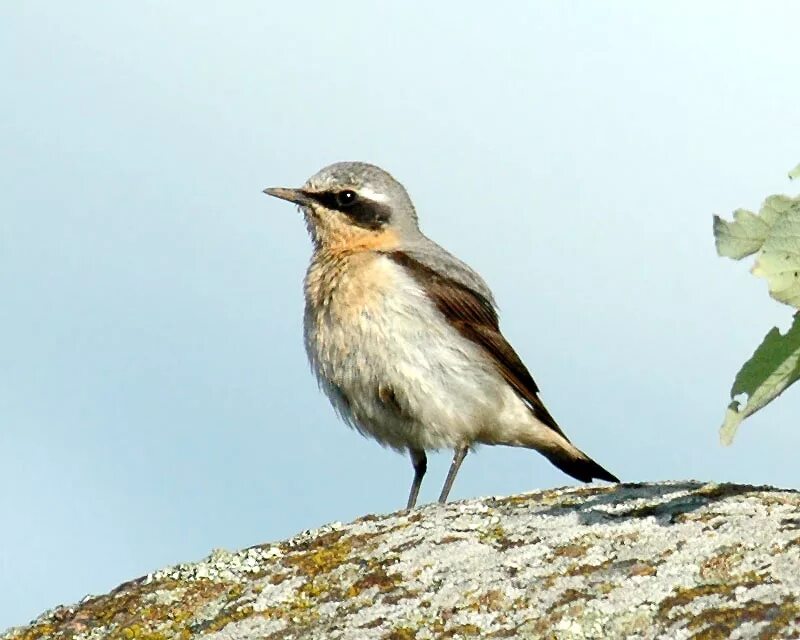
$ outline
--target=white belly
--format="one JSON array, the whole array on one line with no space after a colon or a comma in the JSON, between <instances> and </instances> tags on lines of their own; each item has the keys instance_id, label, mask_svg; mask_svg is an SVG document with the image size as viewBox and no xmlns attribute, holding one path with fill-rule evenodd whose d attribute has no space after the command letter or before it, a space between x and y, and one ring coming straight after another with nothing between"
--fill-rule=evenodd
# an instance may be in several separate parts
<instances>
[{"instance_id":1,"label":"white belly","mask_svg":"<svg viewBox=\"0 0 800 640\"><path fill-rule=\"evenodd\" d=\"M308 297L305 321L306 347L311 364L321 386L344 419L363 434L396 449L414 448L425 449L451 448L474 442L486 427L507 416L517 423L528 421L529 415L522 402L502 379L477 345L466 340L446 322L416 283L397 265L383 256L359 267L358 278L339 277L325 296Z\"/></svg>"}]
</instances>

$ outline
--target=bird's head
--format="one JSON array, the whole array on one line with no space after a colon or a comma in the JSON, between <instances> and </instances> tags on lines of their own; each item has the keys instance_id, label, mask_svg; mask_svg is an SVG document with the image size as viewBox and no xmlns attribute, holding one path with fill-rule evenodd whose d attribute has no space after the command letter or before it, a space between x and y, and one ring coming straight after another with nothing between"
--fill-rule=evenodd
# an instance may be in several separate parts
<instances>
[{"instance_id":1,"label":"bird's head","mask_svg":"<svg viewBox=\"0 0 800 640\"><path fill-rule=\"evenodd\" d=\"M417 218L413 205L404 187L387 172L374 165L358 162L340 162L325 167L310 178L299 188L266 188L263 193L298 204L304 214L309 231L316 248L343 249L355 248L376 249L390 249L399 246L402 241L419 234Z\"/></svg>"}]
</instances>

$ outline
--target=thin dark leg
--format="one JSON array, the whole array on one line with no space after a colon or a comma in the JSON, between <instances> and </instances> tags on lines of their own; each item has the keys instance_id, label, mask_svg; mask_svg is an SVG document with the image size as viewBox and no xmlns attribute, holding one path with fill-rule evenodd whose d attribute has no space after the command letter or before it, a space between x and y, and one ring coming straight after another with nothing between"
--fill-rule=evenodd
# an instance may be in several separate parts
<instances>
[{"instance_id":1,"label":"thin dark leg","mask_svg":"<svg viewBox=\"0 0 800 640\"><path fill-rule=\"evenodd\" d=\"M409 449L410 454L414 471L414 477L408 499L407 509L411 509L415 506L422 481L427 469L427 458L424 450L413 449Z\"/></svg>"},{"instance_id":2,"label":"thin dark leg","mask_svg":"<svg viewBox=\"0 0 800 640\"><path fill-rule=\"evenodd\" d=\"M468 446L462 446L455 449L453 459L441 493L439 499L440 504L446 502L455 478L462 463L468 451Z\"/></svg>"}]
</instances>

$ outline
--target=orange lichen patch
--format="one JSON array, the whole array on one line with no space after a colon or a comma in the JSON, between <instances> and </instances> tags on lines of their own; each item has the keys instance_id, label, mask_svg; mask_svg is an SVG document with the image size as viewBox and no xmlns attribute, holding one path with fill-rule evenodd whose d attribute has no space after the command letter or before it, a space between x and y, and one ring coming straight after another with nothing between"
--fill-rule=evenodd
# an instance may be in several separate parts
<instances>
[{"instance_id":1,"label":"orange lichen patch","mask_svg":"<svg viewBox=\"0 0 800 640\"><path fill-rule=\"evenodd\" d=\"M278 585L280 584L290 577L290 574L286 573L273 573L267 578L270 584L274 585Z\"/></svg>"},{"instance_id":2,"label":"orange lichen patch","mask_svg":"<svg viewBox=\"0 0 800 640\"><path fill-rule=\"evenodd\" d=\"M734 592L738 587L753 588L765 583L765 579L754 572L750 572L726 583L705 584L691 587L675 589L672 594L660 602L658 609L658 616L670 619L681 615L674 616L674 611L692 603L696 599L706 596L717 595L723 598L732 598Z\"/></svg>"},{"instance_id":3,"label":"orange lichen patch","mask_svg":"<svg viewBox=\"0 0 800 640\"><path fill-rule=\"evenodd\" d=\"M202 631L202 633L212 632L221 630L229 624L251 617L255 613L251 604L237 605L234 601L225 606L210 620L199 625L193 631Z\"/></svg>"},{"instance_id":4,"label":"orange lichen patch","mask_svg":"<svg viewBox=\"0 0 800 640\"><path fill-rule=\"evenodd\" d=\"M14 636L14 640L39 640L43 638L48 638L52 636L53 632L57 630L57 626L49 622L35 624L25 629L18 635Z\"/></svg>"},{"instance_id":5,"label":"orange lichen patch","mask_svg":"<svg viewBox=\"0 0 800 640\"><path fill-rule=\"evenodd\" d=\"M492 545L504 540L506 538L507 534L503 527L497 524L492 526L486 530L482 531L478 534L478 538L482 543Z\"/></svg>"},{"instance_id":6,"label":"orange lichen patch","mask_svg":"<svg viewBox=\"0 0 800 640\"><path fill-rule=\"evenodd\" d=\"M589 548L589 546L584 544L570 544L557 547L553 550L553 555L557 557L566 557L575 558L584 556Z\"/></svg>"},{"instance_id":7,"label":"orange lichen patch","mask_svg":"<svg viewBox=\"0 0 800 640\"><path fill-rule=\"evenodd\" d=\"M380 593L384 593L388 592L396 588L403 580L403 576L398 573L387 573L382 567L377 566L353 583L346 591L346 596L350 598L355 597L365 590L376 587Z\"/></svg>"},{"instance_id":8,"label":"orange lichen patch","mask_svg":"<svg viewBox=\"0 0 800 640\"><path fill-rule=\"evenodd\" d=\"M284 553L295 553L309 551L327 547L338 542L347 533L343 530L332 530L301 542L290 541L282 545L282 549Z\"/></svg>"},{"instance_id":9,"label":"orange lichen patch","mask_svg":"<svg viewBox=\"0 0 800 640\"><path fill-rule=\"evenodd\" d=\"M198 608L230 593L232 597L238 597L242 586L228 582L216 582L209 580L199 580L192 582L181 582L173 580L147 582L137 581L126 583L110 594L89 599L74 608L59 610L46 625L35 625L30 631L43 632L38 635L23 636L24 640L45 637L57 632L66 638L99 627L106 627L109 631L109 637L133 639L157 640L163 637L174 637L179 638L185 634L187 622Z\"/></svg>"},{"instance_id":10,"label":"orange lichen patch","mask_svg":"<svg viewBox=\"0 0 800 640\"><path fill-rule=\"evenodd\" d=\"M572 588L567 588L556 600L551 607L551 612L566 605L571 605L577 602L582 602L594 599L595 595L584 591L580 591Z\"/></svg>"},{"instance_id":11,"label":"orange lichen patch","mask_svg":"<svg viewBox=\"0 0 800 640\"><path fill-rule=\"evenodd\" d=\"M483 633L482 629L476 625L472 624L461 624L445 628L444 632L437 637L444 639L451 639L471 637L482 637Z\"/></svg>"},{"instance_id":12,"label":"orange lichen patch","mask_svg":"<svg viewBox=\"0 0 800 640\"><path fill-rule=\"evenodd\" d=\"M367 514L360 517L353 521L353 524L358 524L375 522L379 522L381 519L381 517L375 514Z\"/></svg>"},{"instance_id":13,"label":"orange lichen patch","mask_svg":"<svg viewBox=\"0 0 800 640\"><path fill-rule=\"evenodd\" d=\"M703 561L700 566L699 575L706 582L725 582L731 579L734 569L740 565L744 557L743 553L738 548L719 549L719 553Z\"/></svg>"},{"instance_id":14,"label":"orange lichen patch","mask_svg":"<svg viewBox=\"0 0 800 640\"><path fill-rule=\"evenodd\" d=\"M614 564L613 560L609 559L596 565L590 564L573 564L565 571L565 575L570 576L584 576L603 571L610 568Z\"/></svg>"},{"instance_id":15,"label":"orange lichen patch","mask_svg":"<svg viewBox=\"0 0 800 640\"><path fill-rule=\"evenodd\" d=\"M511 607L512 603L503 591L499 589L492 589L482 594L481 594L471 607L475 611L497 612L502 611Z\"/></svg>"},{"instance_id":16,"label":"orange lichen patch","mask_svg":"<svg viewBox=\"0 0 800 640\"><path fill-rule=\"evenodd\" d=\"M290 555L283 560L286 565L295 567L308 577L312 578L320 574L327 573L342 565L349 559L352 547L348 541L337 541L328 546L318 547L296 554Z\"/></svg>"},{"instance_id":17,"label":"orange lichen patch","mask_svg":"<svg viewBox=\"0 0 800 640\"><path fill-rule=\"evenodd\" d=\"M688 619L687 628L695 632L690 638L697 640L723 640L729 638L733 632L745 622L760 622L768 620L769 624L759 630L757 637L761 640L768 640L779 636L781 630L789 626L791 622L800 617L800 606L794 598L785 598L778 602L772 602L750 601L741 606L710 608L704 610Z\"/></svg>"},{"instance_id":18,"label":"orange lichen patch","mask_svg":"<svg viewBox=\"0 0 800 640\"><path fill-rule=\"evenodd\" d=\"M392 631L385 635L383 640L415 640L417 633L414 629L407 627L399 627L392 630Z\"/></svg>"},{"instance_id":19,"label":"orange lichen patch","mask_svg":"<svg viewBox=\"0 0 800 640\"><path fill-rule=\"evenodd\" d=\"M632 565L629 571L629 575L633 577L640 576L653 576L657 574L657 570L654 565L643 562L639 562L633 565Z\"/></svg>"},{"instance_id":20,"label":"orange lichen patch","mask_svg":"<svg viewBox=\"0 0 800 640\"><path fill-rule=\"evenodd\" d=\"M782 550L788 549L794 547L800 547L800 536L797 537L789 541L783 545Z\"/></svg>"}]
</instances>

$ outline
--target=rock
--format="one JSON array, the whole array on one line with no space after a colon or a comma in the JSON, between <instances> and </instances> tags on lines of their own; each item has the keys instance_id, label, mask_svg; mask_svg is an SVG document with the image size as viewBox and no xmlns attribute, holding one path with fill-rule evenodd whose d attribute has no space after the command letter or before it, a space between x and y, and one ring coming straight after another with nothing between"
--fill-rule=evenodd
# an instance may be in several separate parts
<instances>
[{"instance_id":1,"label":"rock","mask_svg":"<svg viewBox=\"0 0 800 640\"><path fill-rule=\"evenodd\" d=\"M76 605L57 607L25 627L6 631L1 640L33 640L41 638L158 640L171 638L212 640L318 638L407 640L433 638L669 638L800 638L800 493L740 485L674 482L560 489L503 498L488 498L362 518L350 524L335 523L282 542L262 545L237 552L217 551L201 562L174 566L126 583L106 595L88 597Z\"/></svg>"}]
</instances>

